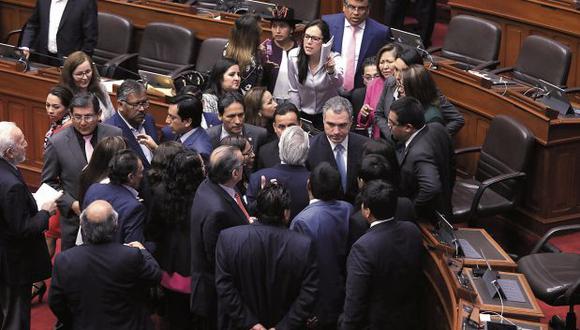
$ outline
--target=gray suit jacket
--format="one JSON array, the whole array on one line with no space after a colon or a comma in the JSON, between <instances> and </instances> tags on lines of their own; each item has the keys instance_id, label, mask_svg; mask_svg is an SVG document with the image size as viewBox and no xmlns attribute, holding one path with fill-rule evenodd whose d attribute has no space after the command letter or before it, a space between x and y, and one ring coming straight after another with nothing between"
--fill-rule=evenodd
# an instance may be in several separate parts
<instances>
[{"instance_id":1,"label":"gray suit jacket","mask_svg":"<svg viewBox=\"0 0 580 330\"><path fill-rule=\"evenodd\" d=\"M257 153L260 146L267 142L267 130L264 128L256 126L249 124L244 124L242 135L247 138L252 145L255 153ZM222 131L223 124L221 125L217 125L207 129L207 132L210 137L213 149L217 148L220 144L220 139Z\"/></svg>"},{"instance_id":2,"label":"gray suit jacket","mask_svg":"<svg viewBox=\"0 0 580 330\"><path fill-rule=\"evenodd\" d=\"M51 186L57 190L63 190L64 194L57 201L58 206L61 216L61 229L63 236L63 243L66 240L65 235L76 235L75 229L78 228L78 224L71 228L64 228L70 221L66 222L62 221L63 218L70 219L76 218L76 214L71 210L72 203L78 199L79 180L81 172L87 163L84 153L79 143L73 126L72 125L49 138L44 154L44 162L41 177L41 181ZM98 124L97 135L97 141L100 141L106 137L111 136L122 136L122 130L116 127L104 124Z\"/></svg>"},{"instance_id":3,"label":"gray suit jacket","mask_svg":"<svg viewBox=\"0 0 580 330\"><path fill-rule=\"evenodd\" d=\"M380 131L381 137L384 139L390 139L390 130L387 124L387 120L390 107L394 100L394 93L396 89L396 81L395 77L391 76L387 78L384 84L384 88L381 94L379 101L375 110L375 121ZM454 136L464 125L465 122L463 116L447 98L438 89L439 99L439 108L446 124L446 127L450 135Z\"/></svg>"}]
</instances>

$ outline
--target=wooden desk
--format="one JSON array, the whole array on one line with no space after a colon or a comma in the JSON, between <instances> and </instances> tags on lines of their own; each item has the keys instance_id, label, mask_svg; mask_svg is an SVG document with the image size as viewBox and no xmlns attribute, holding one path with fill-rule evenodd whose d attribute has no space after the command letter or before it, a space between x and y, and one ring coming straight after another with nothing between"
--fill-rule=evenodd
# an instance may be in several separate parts
<instances>
[{"instance_id":1,"label":"wooden desk","mask_svg":"<svg viewBox=\"0 0 580 330\"><path fill-rule=\"evenodd\" d=\"M477 228L460 228L455 231L456 237L466 239L474 248L478 252L483 251L487 260L492 267L497 270L510 271L516 271L517 265L498 243L489 235L485 229ZM445 254L453 255L455 252L455 248L440 242L434 233L432 225L422 223L420 226L426 244L440 251ZM486 267L485 259L476 259L462 258L464 267Z\"/></svg>"},{"instance_id":2,"label":"wooden desk","mask_svg":"<svg viewBox=\"0 0 580 330\"><path fill-rule=\"evenodd\" d=\"M567 85L571 87L580 85L580 10L575 9L575 0L478 0L449 0L448 4L451 8L452 15L465 14L481 17L495 22L502 28L502 39L499 58L503 66L510 66L514 65L523 41L528 35L542 35L553 39L569 47L573 53L572 63Z\"/></svg>"},{"instance_id":3,"label":"wooden desk","mask_svg":"<svg viewBox=\"0 0 580 330\"><path fill-rule=\"evenodd\" d=\"M456 68L442 61L436 70L430 70L439 88L459 109L463 113L466 123L456 137L456 148L481 145L484 140L491 120L498 115L507 115L522 123L532 131L536 139L536 145L527 178L527 183L522 203L513 216L513 221L539 234L551 227L563 224L580 222L580 196L577 192L580 182L580 144L580 118L570 118L550 119L547 114L546 106L520 94L516 97L502 87L491 89L482 87L478 78ZM458 162L461 167L473 174L476 165L475 158L467 162Z\"/></svg>"},{"instance_id":4,"label":"wooden desk","mask_svg":"<svg viewBox=\"0 0 580 330\"><path fill-rule=\"evenodd\" d=\"M17 71L15 63L0 60L0 121L13 121L22 129L28 142L27 160L19 166L26 181L31 186L39 186L43 160L43 146L44 136L49 126L49 122L45 108L45 102L48 91L58 82L55 73L42 75L38 72L29 72L23 73ZM162 99L152 97L149 111L154 117L158 127L164 125L167 112L167 106ZM114 103L116 95L111 95ZM57 70L52 68L49 70Z\"/></svg>"},{"instance_id":5,"label":"wooden desk","mask_svg":"<svg viewBox=\"0 0 580 330\"><path fill-rule=\"evenodd\" d=\"M479 307L466 301L460 300L458 307L458 317L454 329L459 330L483 329L486 322L483 320L485 312L480 313ZM548 325L535 322L525 321L512 318L504 318L504 323L512 323L520 327L531 330L548 330ZM492 315L489 320L496 322L500 322L501 318L496 315ZM474 323L470 329L466 323L470 318Z\"/></svg>"}]
</instances>

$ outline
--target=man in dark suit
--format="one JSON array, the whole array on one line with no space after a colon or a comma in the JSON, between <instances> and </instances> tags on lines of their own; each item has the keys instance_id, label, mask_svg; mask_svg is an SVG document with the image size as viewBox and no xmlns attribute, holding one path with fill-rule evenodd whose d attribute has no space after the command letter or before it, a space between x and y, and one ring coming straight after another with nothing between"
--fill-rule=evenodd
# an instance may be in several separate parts
<instances>
[{"instance_id":1,"label":"man in dark suit","mask_svg":"<svg viewBox=\"0 0 580 330\"><path fill-rule=\"evenodd\" d=\"M292 220L290 229L307 235L315 242L316 258L319 269L319 297L315 309L315 315L319 321L318 329L336 329L337 319L342 309L342 305L344 301L345 265L347 253L347 244L349 224L349 217L352 212L352 205L346 202L337 200L340 195L340 176L337 170L325 161L314 168L309 179L308 190L310 197L310 204Z\"/></svg>"},{"instance_id":2,"label":"man in dark suit","mask_svg":"<svg viewBox=\"0 0 580 330\"><path fill-rule=\"evenodd\" d=\"M249 181L249 187L246 195L251 209L255 209L256 195L263 184L262 180L269 182L273 180L287 187L291 197L290 210L290 218L291 220L309 204L309 198L307 188L307 183L310 173L305 166L309 148L309 141L308 134L298 126L287 127L282 136L279 143L281 147L280 156L281 164L276 165L272 168L266 168L258 171L252 174Z\"/></svg>"},{"instance_id":3,"label":"man in dark suit","mask_svg":"<svg viewBox=\"0 0 580 330\"><path fill-rule=\"evenodd\" d=\"M414 223L394 220L394 212L397 202L397 197L393 186L381 180L375 180L367 184L361 192L362 212L372 228L354 244L348 257L347 268L346 295L344 310L339 322L339 330L376 329L418 329L417 306L419 305L422 256L423 256L422 235Z\"/></svg>"},{"instance_id":4,"label":"man in dark suit","mask_svg":"<svg viewBox=\"0 0 580 330\"><path fill-rule=\"evenodd\" d=\"M223 229L249 223L249 216L239 194L235 189L243 174L243 157L240 150L231 146L220 146L213 151L210 158L208 169L208 177L198 188L192 204L191 221L191 264L192 270L191 281L191 310L196 318L196 329L215 329L217 320L217 305L215 283L215 248L219 234Z\"/></svg>"},{"instance_id":5,"label":"man in dark suit","mask_svg":"<svg viewBox=\"0 0 580 330\"><path fill-rule=\"evenodd\" d=\"M370 139L357 134L350 132L352 121L352 106L348 100L342 97L339 96L329 99L323 107L324 134L320 133L311 139L309 154L307 163L307 167L312 169L322 162L327 162L337 169L338 169L341 176L341 186L344 193L344 199L352 203L358 192L357 176L362 158L362 152L364 143Z\"/></svg>"},{"instance_id":6,"label":"man in dark suit","mask_svg":"<svg viewBox=\"0 0 580 330\"><path fill-rule=\"evenodd\" d=\"M218 111L222 124L208 129L207 132L210 137L212 145L215 148L220 145L220 141L227 136L232 135L242 135L252 144L253 150L258 150L264 144L267 139L267 130L264 128L244 123L245 117L245 110L242 96L238 93L226 93L218 102Z\"/></svg>"},{"instance_id":7,"label":"man in dark suit","mask_svg":"<svg viewBox=\"0 0 580 330\"><path fill-rule=\"evenodd\" d=\"M98 40L98 25L96 0L62 0L58 1L44 0L37 0L36 6L25 26L22 36L21 46L25 48L25 54L28 58L30 50L40 54L34 60L53 65L59 65L57 60L41 56L46 55L61 58L81 49L91 57Z\"/></svg>"},{"instance_id":8,"label":"man in dark suit","mask_svg":"<svg viewBox=\"0 0 580 330\"><path fill-rule=\"evenodd\" d=\"M48 221L50 214L56 212L56 204L54 200L45 202L39 211L35 200L29 191L19 170L16 166L25 160L26 154L27 142L22 132L13 122L0 122L0 329L30 329L30 308L32 283L46 279L50 276L51 263L43 233L48 227Z\"/></svg>"},{"instance_id":9,"label":"man in dark suit","mask_svg":"<svg viewBox=\"0 0 580 330\"><path fill-rule=\"evenodd\" d=\"M450 217L452 211L451 204L451 196L455 177L454 152L451 138L444 126L439 123L425 124L423 109L419 101L411 97L404 97L394 102L388 115L388 121L393 139L396 143L397 156L400 166L400 173L399 190L400 196L408 198L412 201L418 218L433 219L435 210Z\"/></svg>"},{"instance_id":10,"label":"man in dark suit","mask_svg":"<svg viewBox=\"0 0 580 330\"><path fill-rule=\"evenodd\" d=\"M329 26L330 34L334 36L334 42L331 50L341 53L342 57L345 61L344 85L344 89L347 93L354 88L363 87L362 70L364 58L375 56L380 48L386 43L390 41L390 29L386 26L370 18L369 19L370 7L370 0L343 0L343 13L322 16L322 18Z\"/></svg>"},{"instance_id":11,"label":"man in dark suit","mask_svg":"<svg viewBox=\"0 0 580 330\"><path fill-rule=\"evenodd\" d=\"M300 126L300 118L299 111L293 103L288 102L278 106L274 113L274 120L273 125L274 131L278 138L261 146L258 153L257 162L257 169L270 168L280 164L280 160L278 143L281 136L285 129L292 126Z\"/></svg>"},{"instance_id":12,"label":"man in dark suit","mask_svg":"<svg viewBox=\"0 0 580 330\"><path fill-rule=\"evenodd\" d=\"M60 213L61 239L61 250L65 250L74 246L79 227L78 216L81 210L78 199L79 175L87 164L97 143L108 136L121 136L122 132L119 128L97 122L101 114L98 100L94 95L86 93L76 94L70 104L72 125L49 138L44 154L44 161L41 178L42 183L46 183L58 190L63 190L63 196L57 200Z\"/></svg>"},{"instance_id":13,"label":"man in dark suit","mask_svg":"<svg viewBox=\"0 0 580 330\"><path fill-rule=\"evenodd\" d=\"M203 107L201 101L196 97L186 94L170 99L170 104L168 108L168 113L166 122L169 126L177 141L181 142L185 148L196 151L207 161L212 151L212 147L210 138L206 131L200 127L202 118ZM151 147L156 148L156 146Z\"/></svg>"},{"instance_id":14,"label":"man in dark suit","mask_svg":"<svg viewBox=\"0 0 580 330\"><path fill-rule=\"evenodd\" d=\"M114 209L118 214L118 221L117 230L114 237L113 242L120 243L128 243L133 241L144 242L144 236L143 231L146 218L146 209L139 198L137 189L139 188L143 175L144 166L135 152L129 149L125 149L118 152L114 155L109 164L109 175L110 183L104 184L100 183L96 183L90 186L85 195L83 203L83 209L96 200L104 200L110 203Z\"/></svg>"},{"instance_id":15,"label":"man in dark suit","mask_svg":"<svg viewBox=\"0 0 580 330\"><path fill-rule=\"evenodd\" d=\"M111 329L137 330L153 328L145 302L145 289L160 282L161 269L149 252L138 242L131 242L125 245L113 241L117 225L117 214L107 201L98 200L90 204L81 215L81 231L85 244L63 252L56 256L49 295L49 304L52 311L66 329L92 330Z\"/></svg>"},{"instance_id":16,"label":"man in dark suit","mask_svg":"<svg viewBox=\"0 0 580 330\"><path fill-rule=\"evenodd\" d=\"M414 0L415 14L418 24L416 33L420 35L425 48L429 48L431 44L431 40L432 34L436 20L436 0ZM404 29L404 21L407 10L407 4L411 1L405 0L385 0L384 11L385 9L384 20L385 24L397 29Z\"/></svg>"},{"instance_id":17,"label":"man in dark suit","mask_svg":"<svg viewBox=\"0 0 580 330\"><path fill-rule=\"evenodd\" d=\"M131 79L126 79L117 90L117 112L104 123L120 128L123 132L123 136L127 139L128 147L138 154L145 168L148 169L154 152L147 146L150 139L155 147L159 141L156 128L153 117L147 113L149 106L149 102L146 91L145 86L141 83Z\"/></svg>"},{"instance_id":18,"label":"man in dark suit","mask_svg":"<svg viewBox=\"0 0 580 330\"><path fill-rule=\"evenodd\" d=\"M222 231L217 242L216 253L216 283L218 298L219 329L300 329L305 327L307 319L312 313L318 289L314 244L306 235L302 235L287 229L289 221L290 194L284 186L276 183L269 183L258 193L257 213L258 221L251 225L234 227Z\"/></svg>"}]
</instances>

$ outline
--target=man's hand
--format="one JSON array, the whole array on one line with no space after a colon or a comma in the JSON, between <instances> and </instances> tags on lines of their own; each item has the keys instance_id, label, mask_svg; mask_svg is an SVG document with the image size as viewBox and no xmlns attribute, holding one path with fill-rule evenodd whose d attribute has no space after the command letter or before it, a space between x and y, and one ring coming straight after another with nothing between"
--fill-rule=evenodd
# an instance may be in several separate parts
<instances>
[{"instance_id":1,"label":"man's hand","mask_svg":"<svg viewBox=\"0 0 580 330\"><path fill-rule=\"evenodd\" d=\"M44 203L41 207L41 209L46 211L50 213L50 215L54 215L56 213L57 207L56 201L52 200L54 201L48 201Z\"/></svg>"},{"instance_id":2,"label":"man's hand","mask_svg":"<svg viewBox=\"0 0 580 330\"><path fill-rule=\"evenodd\" d=\"M30 53L30 51L28 47L22 47L20 48L23 54L26 58L27 59L29 59Z\"/></svg>"},{"instance_id":3,"label":"man's hand","mask_svg":"<svg viewBox=\"0 0 580 330\"><path fill-rule=\"evenodd\" d=\"M158 145L157 144L153 139L152 137L146 134L138 134L137 137L139 143L144 145L148 147L150 150L154 150L157 149Z\"/></svg>"},{"instance_id":4,"label":"man's hand","mask_svg":"<svg viewBox=\"0 0 580 330\"><path fill-rule=\"evenodd\" d=\"M80 208L80 204L79 201L74 201L71 206L71 208L76 215L79 216L80 216L81 212Z\"/></svg>"},{"instance_id":5,"label":"man's hand","mask_svg":"<svg viewBox=\"0 0 580 330\"><path fill-rule=\"evenodd\" d=\"M137 241L134 241L129 243L123 244L130 247L137 248L141 250L144 250L145 248L141 243Z\"/></svg>"},{"instance_id":6,"label":"man's hand","mask_svg":"<svg viewBox=\"0 0 580 330\"><path fill-rule=\"evenodd\" d=\"M267 330L264 326L258 323L259 324L254 325L250 330Z\"/></svg>"}]
</instances>

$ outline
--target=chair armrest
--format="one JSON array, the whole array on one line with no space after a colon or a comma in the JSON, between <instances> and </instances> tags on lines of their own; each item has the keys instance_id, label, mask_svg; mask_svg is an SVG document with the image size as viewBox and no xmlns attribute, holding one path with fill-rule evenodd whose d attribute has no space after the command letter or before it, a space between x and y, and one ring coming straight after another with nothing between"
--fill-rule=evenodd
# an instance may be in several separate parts
<instances>
[{"instance_id":1,"label":"chair armrest","mask_svg":"<svg viewBox=\"0 0 580 330\"><path fill-rule=\"evenodd\" d=\"M442 47L440 46L436 47L431 47L426 50L429 54L435 53L436 52L440 52L442 49Z\"/></svg>"},{"instance_id":2,"label":"chair armrest","mask_svg":"<svg viewBox=\"0 0 580 330\"><path fill-rule=\"evenodd\" d=\"M473 147L469 147L457 149L454 152L456 156L459 155L466 154L464 153L480 152L482 148L482 146L475 146Z\"/></svg>"},{"instance_id":3,"label":"chair armrest","mask_svg":"<svg viewBox=\"0 0 580 330\"><path fill-rule=\"evenodd\" d=\"M568 88L563 91L567 94L568 93L575 93L580 92L580 87L571 87L573 88Z\"/></svg>"},{"instance_id":4,"label":"chair armrest","mask_svg":"<svg viewBox=\"0 0 580 330\"><path fill-rule=\"evenodd\" d=\"M173 79L183 72L185 71L194 70L195 70L195 64L186 64L188 65L184 65L176 69L169 73L167 74Z\"/></svg>"},{"instance_id":5,"label":"chair armrest","mask_svg":"<svg viewBox=\"0 0 580 330\"><path fill-rule=\"evenodd\" d=\"M514 67L504 67L506 68L502 68L496 69L491 71L491 73L497 74L506 72L511 71L513 71Z\"/></svg>"},{"instance_id":6,"label":"chair armrest","mask_svg":"<svg viewBox=\"0 0 580 330\"><path fill-rule=\"evenodd\" d=\"M501 63L500 62L499 60L496 60L492 61L488 61L480 64L472 68L474 70L493 69L494 68Z\"/></svg>"},{"instance_id":7,"label":"chair armrest","mask_svg":"<svg viewBox=\"0 0 580 330\"><path fill-rule=\"evenodd\" d=\"M497 184L505 181L514 179L521 180L526 177L526 173L520 172L516 172L514 173L510 173L497 176L484 181L482 183L475 194L472 203L470 211L472 215L475 215L477 211L477 208L485 190Z\"/></svg>"},{"instance_id":8,"label":"chair armrest","mask_svg":"<svg viewBox=\"0 0 580 330\"><path fill-rule=\"evenodd\" d=\"M22 29L18 29L16 30L12 30L7 33L4 39L3 43L4 43L8 44L12 36L17 34L21 34L23 30ZM16 45L19 46L21 45Z\"/></svg>"},{"instance_id":9,"label":"chair armrest","mask_svg":"<svg viewBox=\"0 0 580 330\"><path fill-rule=\"evenodd\" d=\"M567 303L570 304L570 303L572 299L575 294L580 294L580 279L579 279L565 292L564 297L565 298Z\"/></svg>"},{"instance_id":10,"label":"chair armrest","mask_svg":"<svg viewBox=\"0 0 580 330\"><path fill-rule=\"evenodd\" d=\"M126 54L120 55L112 59L103 65L103 71L108 77L118 79L127 79L125 78L139 79L139 76L137 72L138 68L137 64L138 58L138 53L132 53L130 54Z\"/></svg>"},{"instance_id":11,"label":"chair armrest","mask_svg":"<svg viewBox=\"0 0 580 330\"><path fill-rule=\"evenodd\" d=\"M556 234L557 234L568 231L580 231L580 224L576 224L574 225L567 225L556 227L551 229L539 240L531 251L530 254L534 254L539 252L549 239Z\"/></svg>"}]
</instances>

